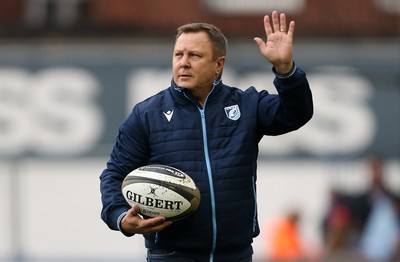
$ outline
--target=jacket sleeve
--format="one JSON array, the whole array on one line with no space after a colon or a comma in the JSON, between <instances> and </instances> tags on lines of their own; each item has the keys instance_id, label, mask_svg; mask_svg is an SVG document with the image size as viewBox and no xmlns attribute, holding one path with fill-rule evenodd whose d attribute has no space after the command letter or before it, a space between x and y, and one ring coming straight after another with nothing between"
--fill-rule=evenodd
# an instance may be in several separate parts
<instances>
[{"instance_id":1,"label":"jacket sleeve","mask_svg":"<svg viewBox=\"0 0 400 262\"><path fill-rule=\"evenodd\" d=\"M279 94L268 94L268 92L260 92L258 107L258 120L261 126L264 135L278 135L297 130L310 120L313 114L313 106L312 95L306 75L300 68L296 68L294 72L288 77L281 78L277 76L274 80L274 84Z\"/></svg>"},{"instance_id":2,"label":"jacket sleeve","mask_svg":"<svg viewBox=\"0 0 400 262\"><path fill-rule=\"evenodd\" d=\"M133 170L146 164L148 154L146 138L147 138L142 127L138 110L134 110L120 127L118 135L109 160L105 169L100 176L100 187L102 204L101 217L110 229L117 230L119 229L118 218L131 207L129 205L125 200L121 192L121 186L124 178Z\"/></svg>"}]
</instances>

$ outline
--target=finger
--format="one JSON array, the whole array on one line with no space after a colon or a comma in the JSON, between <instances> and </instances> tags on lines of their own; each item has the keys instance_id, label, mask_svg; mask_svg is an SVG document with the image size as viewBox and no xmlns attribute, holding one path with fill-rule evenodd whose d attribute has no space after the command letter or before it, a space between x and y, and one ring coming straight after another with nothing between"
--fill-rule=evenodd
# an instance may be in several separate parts
<instances>
[{"instance_id":1,"label":"finger","mask_svg":"<svg viewBox=\"0 0 400 262\"><path fill-rule=\"evenodd\" d=\"M279 18L278 13L277 11L273 11L272 14L272 20L273 28L274 32L279 32L280 28L279 27Z\"/></svg>"},{"instance_id":2,"label":"finger","mask_svg":"<svg viewBox=\"0 0 400 262\"><path fill-rule=\"evenodd\" d=\"M166 228L171 225L172 225L173 221L167 220L163 222L163 223L153 227L153 230L158 232L159 231L160 231Z\"/></svg>"},{"instance_id":3,"label":"finger","mask_svg":"<svg viewBox=\"0 0 400 262\"><path fill-rule=\"evenodd\" d=\"M295 22L293 21L291 21L289 25L288 36L291 38L293 38L295 27Z\"/></svg>"},{"instance_id":4,"label":"finger","mask_svg":"<svg viewBox=\"0 0 400 262\"><path fill-rule=\"evenodd\" d=\"M166 221L167 221L165 217L159 216L158 217L148 218L144 220L145 227L146 226L151 227L155 227L165 222Z\"/></svg>"},{"instance_id":5,"label":"finger","mask_svg":"<svg viewBox=\"0 0 400 262\"><path fill-rule=\"evenodd\" d=\"M282 32L286 32L286 17L284 13L281 13L280 16L280 31Z\"/></svg>"},{"instance_id":6,"label":"finger","mask_svg":"<svg viewBox=\"0 0 400 262\"><path fill-rule=\"evenodd\" d=\"M162 230L167 227L171 225L173 222L169 220L166 220L166 218L161 216L159 217L149 218L144 220L142 226L145 230L147 232L156 232Z\"/></svg>"},{"instance_id":7,"label":"finger","mask_svg":"<svg viewBox=\"0 0 400 262\"><path fill-rule=\"evenodd\" d=\"M267 15L265 15L264 18L264 24L265 32L267 36L273 33L271 25L269 16Z\"/></svg>"},{"instance_id":8,"label":"finger","mask_svg":"<svg viewBox=\"0 0 400 262\"><path fill-rule=\"evenodd\" d=\"M131 208L131 209L128 210L127 215L133 216L137 216L139 213L140 209L138 205L137 204L133 204Z\"/></svg>"},{"instance_id":9,"label":"finger","mask_svg":"<svg viewBox=\"0 0 400 262\"><path fill-rule=\"evenodd\" d=\"M261 49L264 44L265 46L265 43L261 38L257 37L255 37L254 40L260 49Z\"/></svg>"}]
</instances>

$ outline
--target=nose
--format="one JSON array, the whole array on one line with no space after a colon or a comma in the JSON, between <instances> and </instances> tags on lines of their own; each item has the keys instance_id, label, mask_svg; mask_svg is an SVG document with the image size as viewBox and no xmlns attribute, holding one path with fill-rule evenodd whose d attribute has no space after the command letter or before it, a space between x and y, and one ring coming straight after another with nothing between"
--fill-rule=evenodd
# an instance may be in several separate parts
<instances>
[{"instance_id":1,"label":"nose","mask_svg":"<svg viewBox=\"0 0 400 262\"><path fill-rule=\"evenodd\" d=\"M190 65L189 60L187 55L183 55L181 59L180 60L180 68L190 68Z\"/></svg>"}]
</instances>

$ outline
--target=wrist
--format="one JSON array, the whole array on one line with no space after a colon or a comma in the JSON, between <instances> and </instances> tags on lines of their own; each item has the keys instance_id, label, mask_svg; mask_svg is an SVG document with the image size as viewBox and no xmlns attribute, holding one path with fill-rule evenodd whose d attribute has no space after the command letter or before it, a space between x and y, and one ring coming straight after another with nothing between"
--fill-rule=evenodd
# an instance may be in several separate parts
<instances>
[{"instance_id":1,"label":"wrist","mask_svg":"<svg viewBox=\"0 0 400 262\"><path fill-rule=\"evenodd\" d=\"M275 68L277 73L280 74L285 74L289 72L293 67L293 60L288 63L285 63L273 64L274 68Z\"/></svg>"},{"instance_id":2,"label":"wrist","mask_svg":"<svg viewBox=\"0 0 400 262\"><path fill-rule=\"evenodd\" d=\"M274 66L272 69L273 73L275 74L277 78L279 78L283 79L288 78L293 75L296 70L296 66L294 62L293 61L290 67L287 67L290 69L281 70L277 71L279 70Z\"/></svg>"},{"instance_id":3,"label":"wrist","mask_svg":"<svg viewBox=\"0 0 400 262\"><path fill-rule=\"evenodd\" d=\"M128 233L123 230L122 226L122 222L127 213L128 212L123 212L119 217L117 221L117 225L120 232L126 236L132 236L135 234Z\"/></svg>"}]
</instances>

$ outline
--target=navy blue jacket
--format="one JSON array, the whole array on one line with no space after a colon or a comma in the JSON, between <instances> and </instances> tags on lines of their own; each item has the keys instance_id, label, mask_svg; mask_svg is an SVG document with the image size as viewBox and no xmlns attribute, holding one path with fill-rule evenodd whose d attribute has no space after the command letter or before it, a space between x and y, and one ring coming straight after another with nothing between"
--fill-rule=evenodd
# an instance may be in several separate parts
<instances>
[{"instance_id":1,"label":"navy blue jacket","mask_svg":"<svg viewBox=\"0 0 400 262\"><path fill-rule=\"evenodd\" d=\"M145 235L147 247L160 247L190 253L206 261L213 257L215 261L230 261L252 255L251 240L259 234L256 205L256 175L258 151L258 143L264 135L279 135L298 129L310 119L313 113L312 95L304 72L299 68L288 78L275 78L274 83L279 95L269 93L265 90L258 92L253 86L244 91L223 84L221 80L215 82L202 108L188 90L176 86L173 81L170 87L136 105L132 112L121 126L107 167L100 176L103 207L101 217L111 229L118 230L117 222L119 216L130 208L121 193L121 182L128 173L137 168L149 164L161 164L173 166L185 172L194 179L201 192L201 202L197 211L187 219L175 222L168 228L156 234Z\"/></svg>"}]
</instances>

